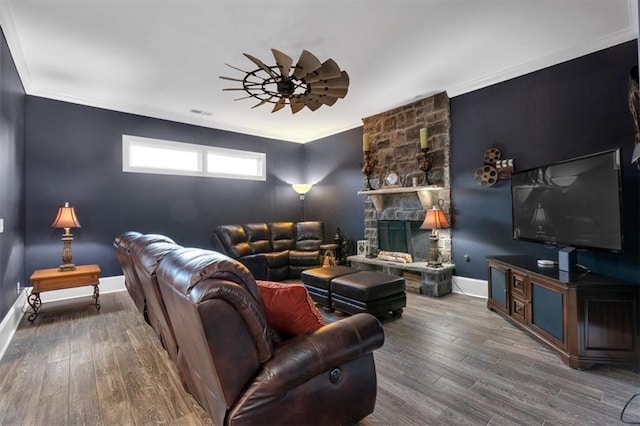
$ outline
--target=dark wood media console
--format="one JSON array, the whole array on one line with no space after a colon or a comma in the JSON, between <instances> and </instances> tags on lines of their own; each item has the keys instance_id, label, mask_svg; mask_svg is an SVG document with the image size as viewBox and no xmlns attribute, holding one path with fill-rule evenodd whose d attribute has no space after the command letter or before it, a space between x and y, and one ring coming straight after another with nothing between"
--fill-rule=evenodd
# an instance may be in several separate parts
<instances>
[{"instance_id":1,"label":"dark wood media console","mask_svg":"<svg viewBox=\"0 0 640 426\"><path fill-rule=\"evenodd\" d=\"M488 256L488 307L558 352L563 362L573 368L587 369L597 364L625 364L635 366L640 365L639 331L640 313L640 285L592 273L570 272L561 271L556 267L538 267L536 258L526 256Z\"/></svg>"}]
</instances>

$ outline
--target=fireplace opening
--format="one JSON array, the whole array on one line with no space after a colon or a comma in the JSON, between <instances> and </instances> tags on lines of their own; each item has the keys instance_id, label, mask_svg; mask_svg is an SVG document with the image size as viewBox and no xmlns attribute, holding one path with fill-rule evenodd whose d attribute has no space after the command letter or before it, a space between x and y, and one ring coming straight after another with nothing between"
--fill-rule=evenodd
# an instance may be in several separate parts
<instances>
[{"instance_id":1,"label":"fireplace opening","mask_svg":"<svg viewBox=\"0 0 640 426\"><path fill-rule=\"evenodd\" d=\"M425 261L428 256L429 238L429 233L420 229L421 221L377 220L378 236L378 250L385 251L402 252L411 254L414 261Z\"/></svg>"}]
</instances>

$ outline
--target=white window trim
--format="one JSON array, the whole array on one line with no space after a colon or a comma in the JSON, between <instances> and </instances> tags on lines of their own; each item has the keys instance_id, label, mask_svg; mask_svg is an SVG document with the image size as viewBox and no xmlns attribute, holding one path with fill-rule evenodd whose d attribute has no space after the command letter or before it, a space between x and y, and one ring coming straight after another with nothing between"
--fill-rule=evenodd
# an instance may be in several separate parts
<instances>
[{"instance_id":1,"label":"white window trim","mask_svg":"<svg viewBox=\"0 0 640 426\"><path fill-rule=\"evenodd\" d=\"M239 150L201 145L149 138L127 135L122 135L122 158L123 172L189 176L194 176L214 178L221 178L266 181L266 154L257 152ZM177 150L181 151L196 152L198 155L198 171L191 171L133 166L130 163L130 146L143 146ZM236 174L212 172L208 172L207 159L207 154L216 154L246 159L258 160L258 174Z\"/></svg>"}]
</instances>

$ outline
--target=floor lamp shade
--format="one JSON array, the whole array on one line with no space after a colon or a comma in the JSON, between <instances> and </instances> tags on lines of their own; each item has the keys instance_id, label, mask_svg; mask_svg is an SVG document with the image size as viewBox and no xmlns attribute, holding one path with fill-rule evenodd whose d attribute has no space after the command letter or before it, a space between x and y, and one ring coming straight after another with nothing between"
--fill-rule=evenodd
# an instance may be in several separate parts
<instances>
[{"instance_id":1,"label":"floor lamp shade","mask_svg":"<svg viewBox=\"0 0 640 426\"><path fill-rule=\"evenodd\" d=\"M77 228L81 227L79 220L77 218L74 208L66 201L64 206L59 208L56 217L51 226L53 228L62 228L64 231L62 238L63 243L62 264L59 269L61 271L70 270L74 270L75 266L72 262L72 257L71 242L74 238L70 232L70 228Z\"/></svg>"}]
</instances>

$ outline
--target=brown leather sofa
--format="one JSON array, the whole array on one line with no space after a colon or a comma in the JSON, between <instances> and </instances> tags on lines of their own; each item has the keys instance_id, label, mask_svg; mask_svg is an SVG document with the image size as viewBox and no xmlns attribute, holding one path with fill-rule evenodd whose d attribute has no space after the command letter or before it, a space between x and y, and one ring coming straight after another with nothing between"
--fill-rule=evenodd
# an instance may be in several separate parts
<instances>
[{"instance_id":1,"label":"brown leather sofa","mask_svg":"<svg viewBox=\"0 0 640 426\"><path fill-rule=\"evenodd\" d=\"M214 249L243 263L258 280L280 281L289 278L298 278L303 270L321 266L321 259L320 246L323 242L324 227L322 222L314 221L305 222L281 222L226 225L218 226L213 233L213 243Z\"/></svg>"},{"instance_id":2,"label":"brown leather sofa","mask_svg":"<svg viewBox=\"0 0 640 426\"><path fill-rule=\"evenodd\" d=\"M125 285L129 294L137 308L144 316L146 321L149 322L146 305L146 299L133 264L133 251L134 241L136 246L143 244L146 245L156 242L163 242L176 243L171 239L163 235L155 234L145 234L135 231L127 231L117 237L114 241L114 246L117 258L122 268L125 280ZM140 238L144 236L144 240Z\"/></svg>"},{"instance_id":3,"label":"brown leather sofa","mask_svg":"<svg viewBox=\"0 0 640 426\"><path fill-rule=\"evenodd\" d=\"M181 247L168 237L156 234L149 234L145 235L134 231L129 231L116 238L114 244L125 278L125 285L136 306L143 312L145 320L151 325L172 360L176 362L178 353L175 335L164 304L156 279L156 270L160 261L169 252Z\"/></svg>"},{"instance_id":4,"label":"brown leather sofa","mask_svg":"<svg viewBox=\"0 0 640 426\"><path fill-rule=\"evenodd\" d=\"M243 264L220 253L201 249L183 248L167 241L145 244L142 236L138 248L129 252L132 263L153 269L154 261L144 260L154 258L158 261L154 277L176 341L177 356L174 361L186 388L208 413L216 425L295 424L334 425L356 423L374 411L376 398L376 371L372 352L384 343L384 332L378 320L370 314L357 314L324 326L312 333L285 338L269 327L260 293L253 276Z\"/></svg>"}]
</instances>

